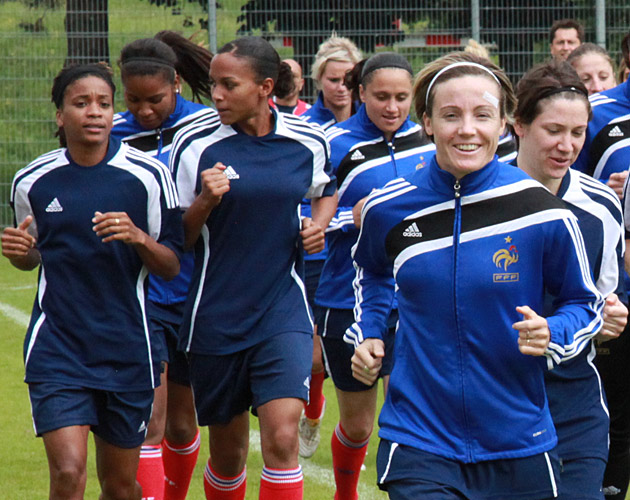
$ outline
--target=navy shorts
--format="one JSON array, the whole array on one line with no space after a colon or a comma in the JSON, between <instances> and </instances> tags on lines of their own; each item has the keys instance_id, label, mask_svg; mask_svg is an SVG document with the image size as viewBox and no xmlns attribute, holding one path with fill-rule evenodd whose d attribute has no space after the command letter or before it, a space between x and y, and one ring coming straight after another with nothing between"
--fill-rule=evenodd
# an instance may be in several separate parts
<instances>
[{"instance_id":1,"label":"navy shorts","mask_svg":"<svg viewBox=\"0 0 630 500\"><path fill-rule=\"evenodd\" d=\"M168 361L167 380L173 382L186 386L190 386L189 366L186 354L182 351L178 350L178 332L181 322L181 316L182 304L164 305L151 302L149 310L151 324L152 340L158 344L158 354L160 361Z\"/></svg>"},{"instance_id":2,"label":"navy shorts","mask_svg":"<svg viewBox=\"0 0 630 500\"><path fill-rule=\"evenodd\" d=\"M307 401L310 383L312 352L312 335L297 332L279 334L245 350L225 355L189 354L190 372L198 419L200 426L226 424L251 407L255 415L256 408L272 400L283 398L295 398Z\"/></svg>"},{"instance_id":3,"label":"navy shorts","mask_svg":"<svg viewBox=\"0 0 630 500\"><path fill-rule=\"evenodd\" d=\"M604 472L606 467L606 462L599 458L582 458L571 460L561 460L559 492L558 499L565 500L604 500L603 487Z\"/></svg>"},{"instance_id":4,"label":"navy shorts","mask_svg":"<svg viewBox=\"0 0 630 500\"><path fill-rule=\"evenodd\" d=\"M496 460L465 464L414 448L397 444L386 440L381 440L377 456L377 470L379 487L388 492L390 500L406 500L410 499L439 500L463 499L474 500L538 500L554 498L557 492L557 480L559 473L559 460L553 451L523 458Z\"/></svg>"},{"instance_id":5,"label":"navy shorts","mask_svg":"<svg viewBox=\"0 0 630 500\"><path fill-rule=\"evenodd\" d=\"M29 393L35 430L37 436L62 428L78 425L89 425L93 433L112 445L128 449L139 447L145 440L147 427L151 416L154 390L130 392L114 392L55 383L29 383Z\"/></svg>"},{"instance_id":6,"label":"navy shorts","mask_svg":"<svg viewBox=\"0 0 630 500\"><path fill-rule=\"evenodd\" d=\"M315 303L315 296L319 283L321 274L325 260L318 259L316 260L304 260L304 279L308 302L313 314L315 324L317 325L325 309Z\"/></svg>"},{"instance_id":7,"label":"navy shorts","mask_svg":"<svg viewBox=\"0 0 630 500\"><path fill-rule=\"evenodd\" d=\"M354 323L354 315L353 310L327 308L322 316L318 325L318 332L322 340L323 353L326 370L338 389L349 392L359 392L369 390L370 387L357 380L352 376L351 359L354 354L355 349L354 345L346 343L343 339L346 329ZM397 319L397 313L392 313L388 322L388 331L384 334L385 350L385 355L379 375L381 377L391 374L394 358L394 343L395 327Z\"/></svg>"}]
</instances>

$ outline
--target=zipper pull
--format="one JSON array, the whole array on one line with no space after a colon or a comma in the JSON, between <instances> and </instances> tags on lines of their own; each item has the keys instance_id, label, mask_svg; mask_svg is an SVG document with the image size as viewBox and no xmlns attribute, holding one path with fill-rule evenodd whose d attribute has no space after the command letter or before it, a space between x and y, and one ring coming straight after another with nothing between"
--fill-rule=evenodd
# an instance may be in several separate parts
<instances>
[{"instance_id":1,"label":"zipper pull","mask_svg":"<svg viewBox=\"0 0 630 500\"><path fill-rule=\"evenodd\" d=\"M391 152L395 152L395 147L393 143L393 141L389 141L391 142L388 142L388 147L393 151Z\"/></svg>"},{"instance_id":2,"label":"zipper pull","mask_svg":"<svg viewBox=\"0 0 630 500\"><path fill-rule=\"evenodd\" d=\"M161 136L162 130L160 127L157 131L157 138L158 144L161 139Z\"/></svg>"},{"instance_id":3,"label":"zipper pull","mask_svg":"<svg viewBox=\"0 0 630 500\"><path fill-rule=\"evenodd\" d=\"M454 184L455 198L459 198L461 196L460 193L461 186L458 178Z\"/></svg>"}]
</instances>

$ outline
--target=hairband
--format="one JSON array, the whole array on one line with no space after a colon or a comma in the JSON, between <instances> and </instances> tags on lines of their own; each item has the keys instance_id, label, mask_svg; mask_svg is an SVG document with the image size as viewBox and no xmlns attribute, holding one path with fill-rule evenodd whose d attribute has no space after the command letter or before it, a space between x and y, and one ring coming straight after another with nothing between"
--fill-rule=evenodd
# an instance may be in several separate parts
<instances>
[{"instance_id":1,"label":"hairband","mask_svg":"<svg viewBox=\"0 0 630 500\"><path fill-rule=\"evenodd\" d=\"M370 73L379 69L386 68L398 68L406 71L413 75L413 72L410 64L404 57L396 53L390 52L383 52L373 56L366 61L361 72L361 78L362 80Z\"/></svg>"},{"instance_id":2,"label":"hairband","mask_svg":"<svg viewBox=\"0 0 630 500\"><path fill-rule=\"evenodd\" d=\"M468 66L475 67L481 69L490 74L501 88L501 83L493 71L486 67L480 64L472 62L464 61L460 62L456 62L449 65L440 70L432 79L427 89L425 100L425 105L429 106L428 105L428 101L431 89L436 81L442 74L451 69L457 67L464 66Z\"/></svg>"},{"instance_id":3,"label":"hairband","mask_svg":"<svg viewBox=\"0 0 630 500\"><path fill-rule=\"evenodd\" d=\"M574 86L565 86L559 87L549 88L542 92L541 93L538 98L539 101L543 99L547 98L553 95L564 92L574 92L582 95L588 99L588 94L583 90L578 88Z\"/></svg>"},{"instance_id":4,"label":"hairband","mask_svg":"<svg viewBox=\"0 0 630 500\"><path fill-rule=\"evenodd\" d=\"M160 65L175 69L174 65L166 60L152 57L130 57L121 62L123 66L131 62L143 62L147 63Z\"/></svg>"}]
</instances>

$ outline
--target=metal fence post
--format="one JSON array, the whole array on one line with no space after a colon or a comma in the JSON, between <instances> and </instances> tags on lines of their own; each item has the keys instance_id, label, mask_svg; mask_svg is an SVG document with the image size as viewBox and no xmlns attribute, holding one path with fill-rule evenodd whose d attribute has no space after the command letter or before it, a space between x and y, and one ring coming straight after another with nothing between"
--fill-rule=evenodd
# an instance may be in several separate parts
<instances>
[{"instance_id":1,"label":"metal fence post","mask_svg":"<svg viewBox=\"0 0 630 500\"><path fill-rule=\"evenodd\" d=\"M605 20L606 14L606 4L605 0L596 0L595 11L595 27L596 43L606 49L606 24Z\"/></svg>"},{"instance_id":2,"label":"metal fence post","mask_svg":"<svg viewBox=\"0 0 630 500\"><path fill-rule=\"evenodd\" d=\"M471 5L471 24L472 38L478 42L480 42L480 33L481 29L480 22L480 4L479 0L472 0Z\"/></svg>"},{"instance_id":3,"label":"metal fence post","mask_svg":"<svg viewBox=\"0 0 630 500\"><path fill-rule=\"evenodd\" d=\"M210 51L215 55L217 51L217 21L216 0L208 0L208 35Z\"/></svg>"}]
</instances>

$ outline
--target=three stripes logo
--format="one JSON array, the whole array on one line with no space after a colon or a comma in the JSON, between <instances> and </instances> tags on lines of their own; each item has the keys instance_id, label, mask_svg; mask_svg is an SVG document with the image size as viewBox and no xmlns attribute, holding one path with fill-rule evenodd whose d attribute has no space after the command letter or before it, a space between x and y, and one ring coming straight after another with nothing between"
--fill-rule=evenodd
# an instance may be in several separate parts
<instances>
[{"instance_id":1,"label":"three stripes logo","mask_svg":"<svg viewBox=\"0 0 630 500\"><path fill-rule=\"evenodd\" d=\"M224 171L224 173L229 180L238 179L240 178L240 176L235 170L232 166L228 166Z\"/></svg>"},{"instance_id":2,"label":"three stripes logo","mask_svg":"<svg viewBox=\"0 0 630 500\"><path fill-rule=\"evenodd\" d=\"M618 127L620 126L615 126L608 134L609 137L623 137L624 135L623 131Z\"/></svg>"},{"instance_id":3,"label":"three stripes logo","mask_svg":"<svg viewBox=\"0 0 630 500\"><path fill-rule=\"evenodd\" d=\"M354 151L355 152L351 155L350 159L355 161L364 160L365 158L365 156L361 153L359 149L358 149Z\"/></svg>"},{"instance_id":4,"label":"three stripes logo","mask_svg":"<svg viewBox=\"0 0 630 500\"><path fill-rule=\"evenodd\" d=\"M45 211L49 213L63 212L63 208L60 203L57 197L55 197L46 208Z\"/></svg>"},{"instance_id":5,"label":"three stripes logo","mask_svg":"<svg viewBox=\"0 0 630 500\"><path fill-rule=\"evenodd\" d=\"M414 222L408 227L404 230L403 235L405 237L411 237L418 238L422 237L423 234L419 229L416 223Z\"/></svg>"}]
</instances>

